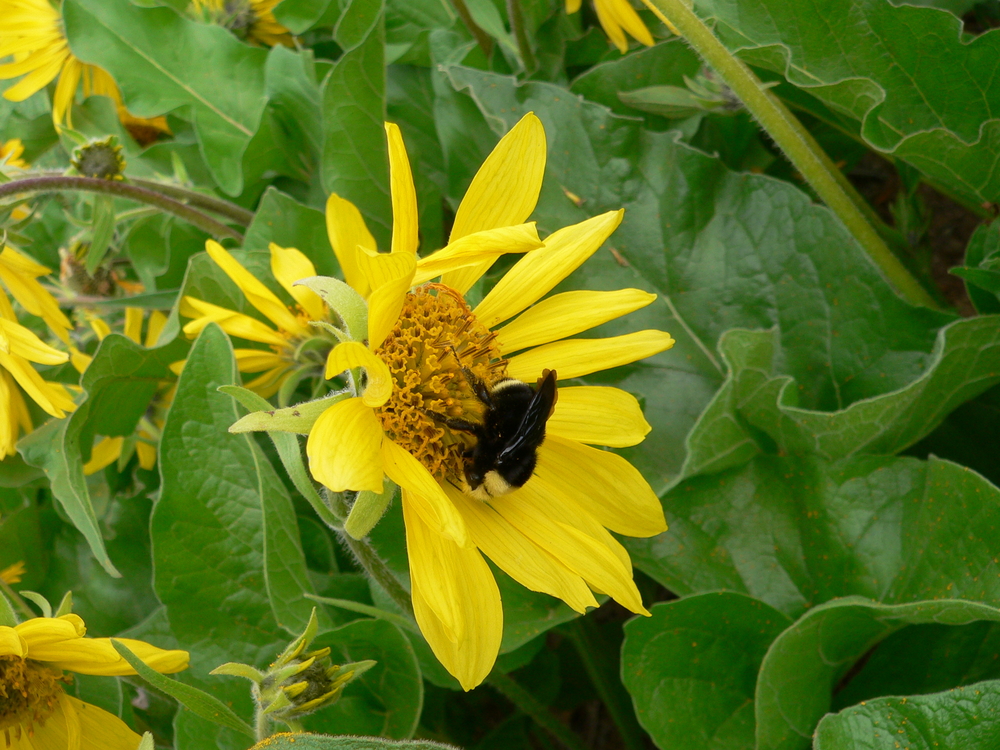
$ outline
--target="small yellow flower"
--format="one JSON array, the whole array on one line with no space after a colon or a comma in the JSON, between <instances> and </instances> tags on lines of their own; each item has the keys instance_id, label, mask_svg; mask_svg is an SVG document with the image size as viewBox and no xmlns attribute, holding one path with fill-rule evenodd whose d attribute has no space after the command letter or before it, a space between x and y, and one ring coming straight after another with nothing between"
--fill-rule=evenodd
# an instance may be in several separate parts
<instances>
[{"instance_id":1,"label":"small yellow flower","mask_svg":"<svg viewBox=\"0 0 1000 750\"><path fill-rule=\"evenodd\" d=\"M0 416L0 460L15 453L15 447L20 431L31 432L33 426L21 389L50 415L60 418L76 407L63 384L46 382L30 363L50 365L65 363L70 356L47 345L33 333L19 323L12 305L5 292L0 287ZM51 272L7 245L0 254L0 281L28 313L41 317L60 338L67 342L71 325L52 296L36 279Z\"/></svg>"},{"instance_id":2,"label":"small yellow flower","mask_svg":"<svg viewBox=\"0 0 1000 750\"><path fill-rule=\"evenodd\" d=\"M20 158L24 150L23 144L20 139L14 138L0 144L0 167L6 167L22 169L27 169L29 166L27 162Z\"/></svg>"},{"instance_id":3,"label":"small yellow flower","mask_svg":"<svg viewBox=\"0 0 1000 750\"><path fill-rule=\"evenodd\" d=\"M639 444L650 429L634 396L616 388L588 386L561 387L534 473L523 486L480 502L463 490L465 454L474 438L441 424L441 416L476 422L483 412L466 372L489 385L509 376L532 384L549 368L565 380L633 362L670 348L674 342L668 333L652 330L604 339L567 338L650 304L656 297L634 288L609 292L572 291L541 299L600 247L621 221L623 211L611 211L552 233L541 244L527 220L538 200L546 158L545 132L538 118L529 113L499 143L475 176L456 214L448 247L418 261L418 210L409 163L398 128L387 123L393 217L392 253L378 253L356 206L334 194L328 199L327 218L332 243L349 284L368 300L368 342L343 342L330 353L327 376L362 366L367 371L366 387L360 396L339 401L320 416L308 436L307 451L312 475L333 491L382 491L384 475L401 487L412 598L417 623L437 657L468 691L490 672L500 647L503 616L499 592L483 554L525 587L560 598L579 612L598 605L592 591L604 592L632 611L646 615L625 548L607 531L646 538L667 529L659 500L641 474L622 457L589 445L621 447ZM474 309L462 297L502 253L526 253Z\"/></svg>"},{"instance_id":4,"label":"small yellow flower","mask_svg":"<svg viewBox=\"0 0 1000 750\"><path fill-rule=\"evenodd\" d=\"M329 316L326 304L318 295L302 286L293 286L297 280L317 275L312 262L297 249L270 244L271 266L274 277L297 303L290 308L248 271L227 251L215 241L209 240L205 243L209 256L237 285L250 303L276 326L272 329L256 318L188 296L184 297L179 308L181 316L195 318L182 329L192 339L210 322L216 322L231 336L268 345L271 350L240 348L234 350L239 370L245 373L263 373L245 386L266 398L275 394L292 374L322 373L324 360L334 341L331 335L309 322L326 322Z\"/></svg>"},{"instance_id":5,"label":"small yellow flower","mask_svg":"<svg viewBox=\"0 0 1000 750\"><path fill-rule=\"evenodd\" d=\"M135 671L117 652L107 638L88 639L84 637L86 630L82 619L73 613L54 618L41 617L28 620L13 627L0 626L0 731L9 750L63 750L67 748L82 750L135 750L141 738L116 716L67 694L63 686L72 679L63 674L64 670L89 675L135 675ZM140 641L121 639L123 643L150 667L161 673L175 673L188 667L188 652L178 650L166 651Z\"/></svg>"},{"instance_id":6,"label":"small yellow flower","mask_svg":"<svg viewBox=\"0 0 1000 750\"><path fill-rule=\"evenodd\" d=\"M162 381L145 414L140 420L136 430L137 439L134 445L141 468L151 471L156 465L159 437L165 423L166 413L176 392L176 381ZM132 341L148 348L155 346L167 321L167 316L158 310L150 313L145 340L141 337L145 311L139 308L126 308L123 334ZM125 436L102 436L93 447L90 460L84 465L84 474L88 476L101 470L119 459L126 444ZM92 357L71 346L71 362L76 370L82 374L92 362ZM106 322L98 317L92 317L89 322L100 341L112 332Z\"/></svg>"},{"instance_id":7,"label":"small yellow flower","mask_svg":"<svg viewBox=\"0 0 1000 750\"><path fill-rule=\"evenodd\" d=\"M192 0L192 7L195 13L229 29L239 37L253 43L268 46L282 45L291 47L295 45L290 31L276 21L273 10L281 0Z\"/></svg>"},{"instance_id":8,"label":"small yellow flower","mask_svg":"<svg viewBox=\"0 0 1000 750\"><path fill-rule=\"evenodd\" d=\"M82 83L83 96L102 95L112 98L118 109L119 118L126 127L137 126L154 130L157 135L170 132L164 116L147 120L133 117L123 105L121 94L113 78L100 67L80 62L70 51L63 26L61 12L47 0L0 0L0 59L13 55L15 61L0 65L0 80L24 76L21 80L4 91L4 97L11 101L22 101L40 90L58 77L52 108L53 121L58 130L64 124L72 128L71 109L78 89ZM136 136L140 143L148 143L141 138Z\"/></svg>"},{"instance_id":9,"label":"small yellow flower","mask_svg":"<svg viewBox=\"0 0 1000 750\"><path fill-rule=\"evenodd\" d=\"M19 561L0 571L0 580L8 584L13 584L21 582L23 575L25 574L26 568L24 561Z\"/></svg>"},{"instance_id":10,"label":"small yellow flower","mask_svg":"<svg viewBox=\"0 0 1000 750\"><path fill-rule=\"evenodd\" d=\"M628 0L594 0L594 4L600 24L610 39L623 54L628 51L628 40L626 36L626 32L641 43L647 46L652 46L654 42L652 35L634 8ZM581 6L581 0L566 0L566 13L571 14L577 12ZM672 24L667 23L668 27L674 34L678 33Z\"/></svg>"}]
</instances>

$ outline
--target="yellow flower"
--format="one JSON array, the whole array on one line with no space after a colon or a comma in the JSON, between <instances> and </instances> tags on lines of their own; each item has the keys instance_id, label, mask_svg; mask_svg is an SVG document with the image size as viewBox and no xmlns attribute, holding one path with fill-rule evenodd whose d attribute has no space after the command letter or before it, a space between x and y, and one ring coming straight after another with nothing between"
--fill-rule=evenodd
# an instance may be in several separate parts
<instances>
[{"instance_id":1,"label":"yellow flower","mask_svg":"<svg viewBox=\"0 0 1000 750\"><path fill-rule=\"evenodd\" d=\"M156 465L159 437L165 423L165 417L176 391L176 381L162 381L147 410L147 414L140 419L136 431L137 440L133 443L141 466L144 470L152 470ZM144 342L142 336L144 312L141 308L126 308L123 334L132 341L148 348L155 346L167 321L167 316L159 311L151 311ZM89 476L103 469L120 458L127 443L125 436L102 436L93 447L90 460L83 467L85 475ZM71 362L76 370L82 374L92 362L92 357L71 346ZM101 342L112 331L106 322L98 317L92 317L89 322Z\"/></svg>"},{"instance_id":2,"label":"yellow flower","mask_svg":"<svg viewBox=\"0 0 1000 750\"><path fill-rule=\"evenodd\" d=\"M318 295L302 286L294 286L295 281L317 275L312 262L297 249L270 244L271 266L274 277L297 303L290 308L248 271L227 251L215 241L209 239L205 244L209 256L237 285L251 304L277 327L272 328L253 317L188 296L184 297L179 308L180 314L194 319L183 327L184 332L193 339L210 322L216 322L231 336L268 345L271 350L240 348L234 350L239 370L245 373L263 373L245 386L266 398L275 394L293 373L322 372L323 362L334 340L321 329L311 326L309 322L326 322L328 318L327 306Z\"/></svg>"},{"instance_id":3,"label":"yellow flower","mask_svg":"<svg viewBox=\"0 0 1000 750\"><path fill-rule=\"evenodd\" d=\"M0 571L0 580L8 584L13 584L21 582L26 569L24 561L19 561Z\"/></svg>"},{"instance_id":4,"label":"yellow flower","mask_svg":"<svg viewBox=\"0 0 1000 750\"><path fill-rule=\"evenodd\" d=\"M622 457L589 445L621 447L639 444L650 429L634 396L616 388L591 386L561 387L534 473L521 488L480 501L463 492L465 455L473 438L442 424L442 417L477 422L483 411L467 373L489 385L509 376L532 384L548 369L566 380L632 362L671 348L674 342L668 333L650 330L604 339L566 339L647 305L656 297L634 288L610 292L572 291L541 299L596 251L620 223L623 211L612 211L554 232L538 247L523 224L536 206L545 166L545 135L540 120L529 113L500 142L478 171L457 211L448 247L417 261L417 203L409 164L398 128L387 123L394 224L391 253L378 253L356 206L333 194L327 202L327 218L333 245L349 283L368 299L368 341L340 343L329 355L327 376L362 366L367 372L366 387L360 396L339 401L320 416L309 434L307 448L311 473L332 491L382 491L384 475L401 487L413 605L418 625L437 657L468 691L490 672L499 649L503 617L499 591L483 554L525 587L560 598L580 613L597 605L593 591L604 592L632 611L646 615L625 549L608 531L646 538L667 529L659 500L641 474ZM527 252L473 310L462 297L501 254L513 251ZM440 275L441 283L423 284Z\"/></svg>"},{"instance_id":5,"label":"yellow flower","mask_svg":"<svg viewBox=\"0 0 1000 750\"><path fill-rule=\"evenodd\" d=\"M99 67L80 62L71 52L65 35L60 11L47 0L0 0L0 59L13 55L14 61L0 66L0 80L25 76L3 93L9 101L22 101L43 88L58 77L52 107L53 121L58 130L63 124L72 127L71 110L78 87L82 84L83 96L106 95L116 103L120 120L128 128L134 126L154 130L157 135L170 132L164 117L141 119L130 115L124 106L118 86L110 75ZM151 142L136 135L140 143Z\"/></svg>"},{"instance_id":6,"label":"yellow flower","mask_svg":"<svg viewBox=\"0 0 1000 750\"><path fill-rule=\"evenodd\" d=\"M628 42L626 32L641 43L647 46L652 46L654 42L652 35L636 11L628 0L594 0L594 4L600 24L608 36L623 54L628 51ZM566 0L566 13L571 14L577 12L581 6L581 0ZM678 34L677 30L668 21L667 26L674 34Z\"/></svg>"},{"instance_id":7,"label":"yellow flower","mask_svg":"<svg viewBox=\"0 0 1000 750\"><path fill-rule=\"evenodd\" d=\"M20 158L24 151L23 142L19 139L15 138L0 144L0 166L4 166L21 169L27 169L29 166L27 162Z\"/></svg>"},{"instance_id":8,"label":"yellow flower","mask_svg":"<svg viewBox=\"0 0 1000 750\"><path fill-rule=\"evenodd\" d=\"M68 355L49 346L19 323L7 294L0 287L0 415L0 460L15 453L17 440L21 429L28 433L34 428L21 389L49 414L60 419L76 407L64 385L45 381L30 363L50 365L60 364L68 360ZM52 296L36 279L51 272L8 246L0 254L0 280L28 313L41 317L61 339L68 342L68 331L71 325Z\"/></svg>"},{"instance_id":9,"label":"yellow flower","mask_svg":"<svg viewBox=\"0 0 1000 750\"><path fill-rule=\"evenodd\" d=\"M282 45L293 47L295 43L289 30L276 21L273 10L281 0L192 0L192 6L195 12L213 22L226 27L249 42L268 46Z\"/></svg>"},{"instance_id":10,"label":"yellow flower","mask_svg":"<svg viewBox=\"0 0 1000 750\"><path fill-rule=\"evenodd\" d=\"M67 694L63 686L72 679L63 674L63 670L92 675L132 675L137 674L117 652L107 638L90 639L83 637L86 630L82 619L73 613L54 618L41 617L28 620L13 627L0 626L0 727L8 750L63 750L67 748L82 750L135 750L141 738L116 716ZM150 667L161 673L175 673L188 667L189 653L177 650L166 651L140 641L121 638L123 643Z\"/></svg>"}]
</instances>

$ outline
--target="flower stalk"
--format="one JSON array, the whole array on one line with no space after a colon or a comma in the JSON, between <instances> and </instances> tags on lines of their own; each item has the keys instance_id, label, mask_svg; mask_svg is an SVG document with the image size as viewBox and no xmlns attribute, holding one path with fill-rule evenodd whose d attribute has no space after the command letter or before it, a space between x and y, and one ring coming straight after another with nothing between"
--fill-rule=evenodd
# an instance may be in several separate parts
<instances>
[{"instance_id":1,"label":"flower stalk","mask_svg":"<svg viewBox=\"0 0 1000 750\"><path fill-rule=\"evenodd\" d=\"M891 251L834 173L838 171L789 110L774 95L770 94L751 70L731 53L683 0L643 0L644 4L665 23L672 22L686 40L736 94L754 117L820 197L837 216L899 294L911 304L939 309L937 302Z\"/></svg>"},{"instance_id":2,"label":"flower stalk","mask_svg":"<svg viewBox=\"0 0 1000 750\"><path fill-rule=\"evenodd\" d=\"M508 17L515 36L522 61L526 73L530 74L536 69L537 63L531 47L531 42L525 28L523 13L520 0L507 0Z\"/></svg>"},{"instance_id":3,"label":"flower stalk","mask_svg":"<svg viewBox=\"0 0 1000 750\"><path fill-rule=\"evenodd\" d=\"M0 186L0 199L19 194L33 192L82 191L114 196L154 206L165 212L173 214L217 238L230 238L239 242L243 242L243 234L194 208L164 194L148 188L125 182L86 177L58 175L45 175L12 180Z\"/></svg>"}]
</instances>

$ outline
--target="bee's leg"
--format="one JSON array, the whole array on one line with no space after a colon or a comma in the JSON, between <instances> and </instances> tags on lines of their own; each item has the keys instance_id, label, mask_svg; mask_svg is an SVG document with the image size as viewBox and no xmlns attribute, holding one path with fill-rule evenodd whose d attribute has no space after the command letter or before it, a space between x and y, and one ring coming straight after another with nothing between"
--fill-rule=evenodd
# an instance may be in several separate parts
<instances>
[{"instance_id":1,"label":"bee's leg","mask_svg":"<svg viewBox=\"0 0 1000 750\"><path fill-rule=\"evenodd\" d=\"M462 362L460 354L451 342L448 345L467 382L472 388L474 393L479 401L489 408L493 408L494 404L488 387L485 382L479 378L466 366Z\"/></svg>"},{"instance_id":2,"label":"bee's leg","mask_svg":"<svg viewBox=\"0 0 1000 750\"><path fill-rule=\"evenodd\" d=\"M449 417L437 413L430 410L424 409L424 413L435 421L445 425L454 430L477 435L481 426L462 419Z\"/></svg>"}]
</instances>

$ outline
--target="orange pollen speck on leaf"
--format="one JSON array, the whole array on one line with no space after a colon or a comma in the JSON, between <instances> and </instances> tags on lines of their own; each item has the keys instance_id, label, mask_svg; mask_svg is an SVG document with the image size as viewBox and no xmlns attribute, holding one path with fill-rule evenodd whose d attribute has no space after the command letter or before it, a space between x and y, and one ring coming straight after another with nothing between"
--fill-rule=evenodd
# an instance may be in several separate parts
<instances>
[{"instance_id":1,"label":"orange pollen speck on leaf","mask_svg":"<svg viewBox=\"0 0 1000 750\"><path fill-rule=\"evenodd\" d=\"M398 322L375 354L387 364L394 381L393 395L376 413L386 434L395 442L416 458L440 481L459 482L464 475L464 453L475 441L474 436L448 427L432 415L478 423L482 420L483 408L462 368L466 368L477 378L488 385L506 377L506 364L495 341L495 334L478 321L460 294L444 284L425 284L407 295Z\"/></svg>"},{"instance_id":2,"label":"orange pollen speck on leaf","mask_svg":"<svg viewBox=\"0 0 1000 750\"><path fill-rule=\"evenodd\" d=\"M12 655L0 656L0 732L11 730L17 732L26 724L30 733L33 723L44 724L45 720L55 711L64 684L69 682L70 678L41 664Z\"/></svg>"}]
</instances>

